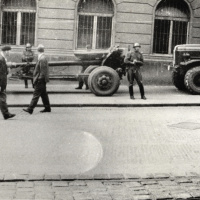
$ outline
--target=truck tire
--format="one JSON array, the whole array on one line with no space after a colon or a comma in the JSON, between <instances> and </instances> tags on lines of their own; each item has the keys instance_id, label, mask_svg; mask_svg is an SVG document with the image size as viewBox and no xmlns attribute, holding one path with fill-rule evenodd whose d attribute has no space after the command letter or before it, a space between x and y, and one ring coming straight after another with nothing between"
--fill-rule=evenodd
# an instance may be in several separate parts
<instances>
[{"instance_id":1,"label":"truck tire","mask_svg":"<svg viewBox=\"0 0 200 200\"><path fill-rule=\"evenodd\" d=\"M99 65L91 65L89 66L85 69L84 74L88 74L89 72L89 74L95 69L99 67ZM86 86L87 88L88 86L88 77L84 77L83 79Z\"/></svg>"},{"instance_id":2,"label":"truck tire","mask_svg":"<svg viewBox=\"0 0 200 200\"><path fill-rule=\"evenodd\" d=\"M178 73L174 71L172 73L172 81L175 86L178 90L185 90L184 77L185 76L183 76Z\"/></svg>"},{"instance_id":3,"label":"truck tire","mask_svg":"<svg viewBox=\"0 0 200 200\"><path fill-rule=\"evenodd\" d=\"M185 76L185 80L184 78L185 85L188 91L193 94L200 94L200 67L198 66L199 67L195 67L187 71L187 72Z\"/></svg>"},{"instance_id":4,"label":"truck tire","mask_svg":"<svg viewBox=\"0 0 200 200\"><path fill-rule=\"evenodd\" d=\"M100 67L91 72L88 78L88 84L90 89L95 95L100 96L111 96L118 90L120 83L120 79L118 73L113 69L109 67L103 66L101 67Z\"/></svg>"}]
</instances>

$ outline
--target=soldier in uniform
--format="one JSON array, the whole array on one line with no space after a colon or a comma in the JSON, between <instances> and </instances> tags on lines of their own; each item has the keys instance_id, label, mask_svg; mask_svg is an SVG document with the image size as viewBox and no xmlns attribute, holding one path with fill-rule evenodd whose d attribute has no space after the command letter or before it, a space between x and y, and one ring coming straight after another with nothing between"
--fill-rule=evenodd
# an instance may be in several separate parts
<instances>
[{"instance_id":1,"label":"soldier in uniform","mask_svg":"<svg viewBox=\"0 0 200 200\"><path fill-rule=\"evenodd\" d=\"M27 42L25 51L23 51L22 60L22 62L27 62L27 65L23 68L22 73L26 75L30 72L30 68L29 63L33 61L34 57L34 53L31 49L32 47L30 43L28 43ZM25 88L28 88L28 81L25 77L24 81L25 85ZM33 86L33 79L31 79L32 84Z\"/></svg>"},{"instance_id":2,"label":"soldier in uniform","mask_svg":"<svg viewBox=\"0 0 200 200\"><path fill-rule=\"evenodd\" d=\"M135 79L139 87L141 95L141 99L146 100L145 94L144 93L144 89L142 81L142 76L140 71L140 67L143 65L144 59L143 61L143 56L140 52L140 49L141 47L139 43L135 43L133 47L134 49L134 51L130 52L128 52L124 60L124 61L127 65L127 76L129 83L129 89L130 99L136 99L134 98L133 85L134 79Z\"/></svg>"},{"instance_id":3,"label":"soldier in uniform","mask_svg":"<svg viewBox=\"0 0 200 200\"><path fill-rule=\"evenodd\" d=\"M5 120L11 118L15 116L15 114L11 114L8 110L8 107L6 101L6 91L7 81L8 67L6 63L7 61L7 57L9 56L9 52L11 49L11 47L9 46L3 46L1 50L0 57L0 108L3 116Z\"/></svg>"},{"instance_id":4,"label":"soldier in uniform","mask_svg":"<svg viewBox=\"0 0 200 200\"><path fill-rule=\"evenodd\" d=\"M43 106L44 104L44 109L39 112L45 113L43 112L51 112L51 109L48 95L46 89L46 83L49 82L49 68L47 59L45 55L44 54L44 46L40 44L37 49L38 53L38 60L35 67L33 74L33 80L34 88L33 97L29 106L27 109L23 109L24 111L30 113L28 114L32 114L34 109L36 106L40 97L42 98Z\"/></svg>"}]
</instances>

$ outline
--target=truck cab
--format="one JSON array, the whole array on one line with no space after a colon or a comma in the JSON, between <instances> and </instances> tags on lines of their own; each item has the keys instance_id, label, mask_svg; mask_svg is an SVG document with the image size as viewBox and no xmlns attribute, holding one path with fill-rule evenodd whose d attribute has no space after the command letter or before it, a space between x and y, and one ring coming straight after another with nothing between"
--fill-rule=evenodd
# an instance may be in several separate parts
<instances>
[{"instance_id":1,"label":"truck cab","mask_svg":"<svg viewBox=\"0 0 200 200\"><path fill-rule=\"evenodd\" d=\"M185 44L183 45L179 45L175 46L173 53L173 63L172 80L175 86L176 87L180 90L185 90L185 89L192 94L200 94L200 44Z\"/></svg>"}]
</instances>

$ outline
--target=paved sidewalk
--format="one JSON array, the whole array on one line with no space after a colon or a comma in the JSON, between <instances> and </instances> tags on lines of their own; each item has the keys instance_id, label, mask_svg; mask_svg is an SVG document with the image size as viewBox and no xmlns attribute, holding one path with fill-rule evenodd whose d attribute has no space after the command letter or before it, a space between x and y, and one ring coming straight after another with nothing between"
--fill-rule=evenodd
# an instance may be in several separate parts
<instances>
[{"instance_id":1,"label":"paved sidewalk","mask_svg":"<svg viewBox=\"0 0 200 200\"><path fill-rule=\"evenodd\" d=\"M105 97L98 97L96 96L88 90L83 89L81 90L75 90L77 82L73 82L67 83L66 84L58 85L48 84L47 86L49 93L52 106L74 107L85 106L93 106L124 107L131 106L129 107L158 106L200 106L200 100L199 95L192 95L186 92L177 90L174 86L145 86L147 100L141 100L137 84L134 88L135 92L135 100L131 100L129 97L127 85L121 85L119 89L113 96ZM24 85L20 84L8 84L7 90L8 96L8 102L9 106L27 106L30 101L32 96L33 88L24 89ZM38 105L42 105L41 100Z\"/></svg>"}]
</instances>

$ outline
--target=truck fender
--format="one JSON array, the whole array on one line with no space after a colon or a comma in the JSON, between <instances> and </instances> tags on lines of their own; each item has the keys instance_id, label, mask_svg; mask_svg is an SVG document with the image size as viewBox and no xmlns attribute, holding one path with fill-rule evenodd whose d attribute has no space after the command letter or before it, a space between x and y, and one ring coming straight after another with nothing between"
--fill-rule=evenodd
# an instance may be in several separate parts
<instances>
[{"instance_id":1,"label":"truck fender","mask_svg":"<svg viewBox=\"0 0 200 200\"><path fill-rule=\"evenodd\" d=\"M196 60L190 60L186 62L181 62L180 64L184 66L190 66L188 65L196 66L200 65L200 59Z\"/></svg>"}]
</instances>

